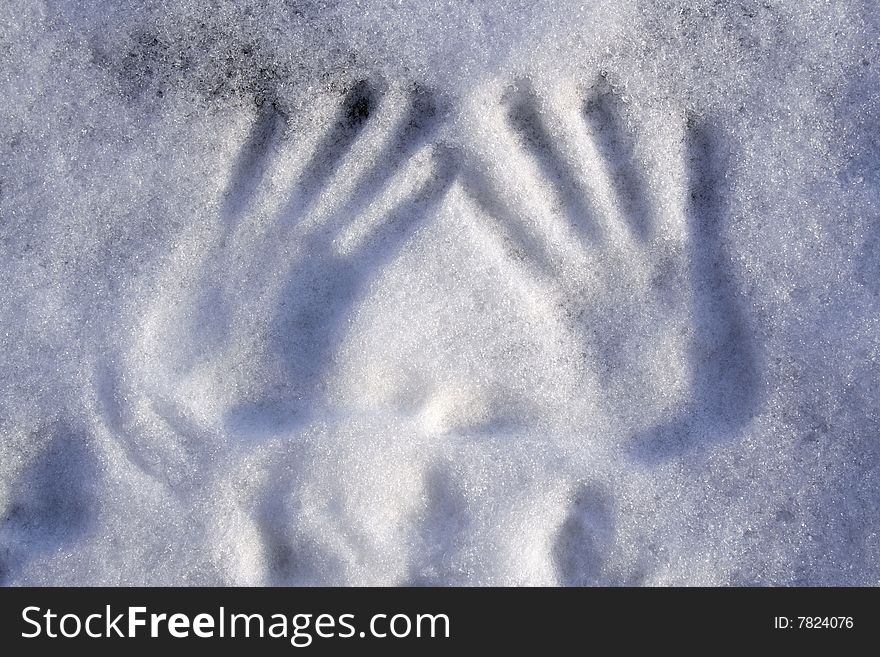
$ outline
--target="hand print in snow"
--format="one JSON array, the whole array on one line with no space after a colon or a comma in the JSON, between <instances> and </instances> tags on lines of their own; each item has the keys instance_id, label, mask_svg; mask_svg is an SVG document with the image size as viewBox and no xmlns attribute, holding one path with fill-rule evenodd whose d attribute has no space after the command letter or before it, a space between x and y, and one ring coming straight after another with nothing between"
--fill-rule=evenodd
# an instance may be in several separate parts
<instances>
[{"instance_id":1,"label":"hand print in snow","mask_svg":"<svg viewBox=\"0 0 880 657\"><path fill-rule=\"evenodd\" d=\"M267 105L256 118L232 170L222 204L220 230L198 281L188 282L202 312L182 319L165 312L165 326L150 325L154 345L164 332L169 354L183 353L173 375L227 380L221 391L227 429L279 422L298 426L319 415L386 408L424 416L438 431L485 432L528 421L529 412L559 406L559 422L588 422L592 412L626 424L627 416L656 416L656 423L632 422L631 455L650 462L705 446L751 417L757 400L753 350L722 237L725 214L725 144L718 131L694 117L661 138L681 140L681 159L651 171L628 108L603 81L582 93L552 86L540 92L523 82L455 104L429 89L392 89L380 83L360 82L344 93L336 107L324 106L289 129L290 117ZM394 265L408 257L423 280L403 281ZM417 248L431 233L451 250ZM227 371L211 371L211 359L219 354ZM421 342L412 336L412 322L421 322ZM571 395L587 410L571 412Z\"/></svg>"},{"instance_id":2,"label":"hand print in snow","mask_svg":"<svg viewBox=\"0 0 880 657\"><path fill-rule=\"evenodd\" d=\"M650 126L603 81L581 91L576 85L484 85L471 98L447 98L439 91L364 80L293 115L266 104L253 118L227 175L212 222L192 227L159 279L145 290L154 299L138 322L142 328L128 361L149 389L127 390L124 367L109 362L101 373L112 433L132 464L181 498L210 496L205 540L232 561L219 567L230 582L259 584L406 583L629 583L643 581L646 573L614 561L618 488L637 484L621 480L621 458L649 466L710 450L736 433L758 410L755 353L725 239L728 152L723 132L709 121L672 114ZM547 526L536 533L530 514L548 514ZM255 539L244 543L227 533L231 524ZM488 562L481 556L510 551L511 559ZM517 535L541 545L511 546Z\"/></svg>"}]
</instances>

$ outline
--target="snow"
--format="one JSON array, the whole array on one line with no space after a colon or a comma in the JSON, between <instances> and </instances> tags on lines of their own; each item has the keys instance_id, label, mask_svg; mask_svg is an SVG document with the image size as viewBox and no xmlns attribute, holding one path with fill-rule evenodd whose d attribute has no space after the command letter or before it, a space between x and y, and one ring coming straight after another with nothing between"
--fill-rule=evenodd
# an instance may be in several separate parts
<instances>
[{"instance_id":1,"label":"snow","mask_svg":"<svg viewBox=\"0 0 880 657\"><path fill-rule=\"evenodd\" d=\"M879 7L855 0L697 2L428 2L51 2L9 0L0 7L0 569L0 584L16 584L873 585L880 583L880 312Z\"/></svg>"}]
</instances>

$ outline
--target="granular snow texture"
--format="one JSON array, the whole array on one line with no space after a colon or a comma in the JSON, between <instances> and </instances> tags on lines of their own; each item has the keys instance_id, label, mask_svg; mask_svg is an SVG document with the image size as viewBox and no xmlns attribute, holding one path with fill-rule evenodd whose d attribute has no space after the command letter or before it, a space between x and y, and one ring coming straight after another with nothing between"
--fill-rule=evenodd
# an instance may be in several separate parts
<instances>
[{"instance_id":1,"label":"granular snow texture","mask_svg":"<svg viewBox=\"0 0 880 657\"><path fill-rule=\"evenodd\" d=\"M880 5L866 0L434 1L208 0L50 2L6 0L0 8L0 583L8 585L879 585L880 570Z\"/></svg>"}]
</instances>

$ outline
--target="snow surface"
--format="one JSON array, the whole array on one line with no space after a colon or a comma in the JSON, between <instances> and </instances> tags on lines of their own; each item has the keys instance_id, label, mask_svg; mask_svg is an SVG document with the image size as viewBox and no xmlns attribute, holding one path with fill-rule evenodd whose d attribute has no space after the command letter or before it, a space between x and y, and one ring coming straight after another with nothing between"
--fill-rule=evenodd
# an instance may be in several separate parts
<instances>
[{"instance_id":1,"label":"snow surface","mask_svg":"<svg viewBox=\"0 0 880 657\"><path fill-rule=\"evenodd\" d=\"M562 584L567 585L880 584L880 312L880 5L869 0L397 2L4 0L0 10L0 584Z\"/></svg>"}]
</instances>

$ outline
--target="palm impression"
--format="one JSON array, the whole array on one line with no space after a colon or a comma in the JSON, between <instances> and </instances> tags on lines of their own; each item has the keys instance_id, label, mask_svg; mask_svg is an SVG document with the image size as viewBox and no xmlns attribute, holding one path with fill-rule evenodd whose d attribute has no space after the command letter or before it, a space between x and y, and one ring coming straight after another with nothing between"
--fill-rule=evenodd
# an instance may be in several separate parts
<instances>
[{"instance_id":1,"label":"palm impression","mask_svg":"<svg viewBox=\"0 0 880 657\"><path fill-rule=\"evenodd\" d=\"M603 81L586 88L510 83L455 102L429 89L364 81L294 117L266 105L254 119L232 167L212 228L184 240L156 290L174 289L177 305L159 293L145 318L134 361L162 364L151 373L152 389L133 393L151 422L158 449L120 439L133 463L181 491L205 478L216 483L217 514L241 513L243 530L255 534L254 553L231 556L234 581L322 584L330 563L342 583L475 581L477 545L504 540L484 528L515 518L514 502L473 498L480 474L455 465L455 450L481 451L485 464L507 457L538 432L544 447L563 434L568 455L587 463L589 454L615 452L650 465L711 447L749 420L755 410L756 378L751 340L723 238L728 150L722 133L695 117L670 118L662 127L646 123ZM569 518L559 518L546 561L550 577L565 583L600 582L605 553L613 549L613 506L603 484L575 485ZM315 481L352 481L349 493L324 488ZM657 152L678 154L663 162Z\"/></svg>"}]
</instances>

